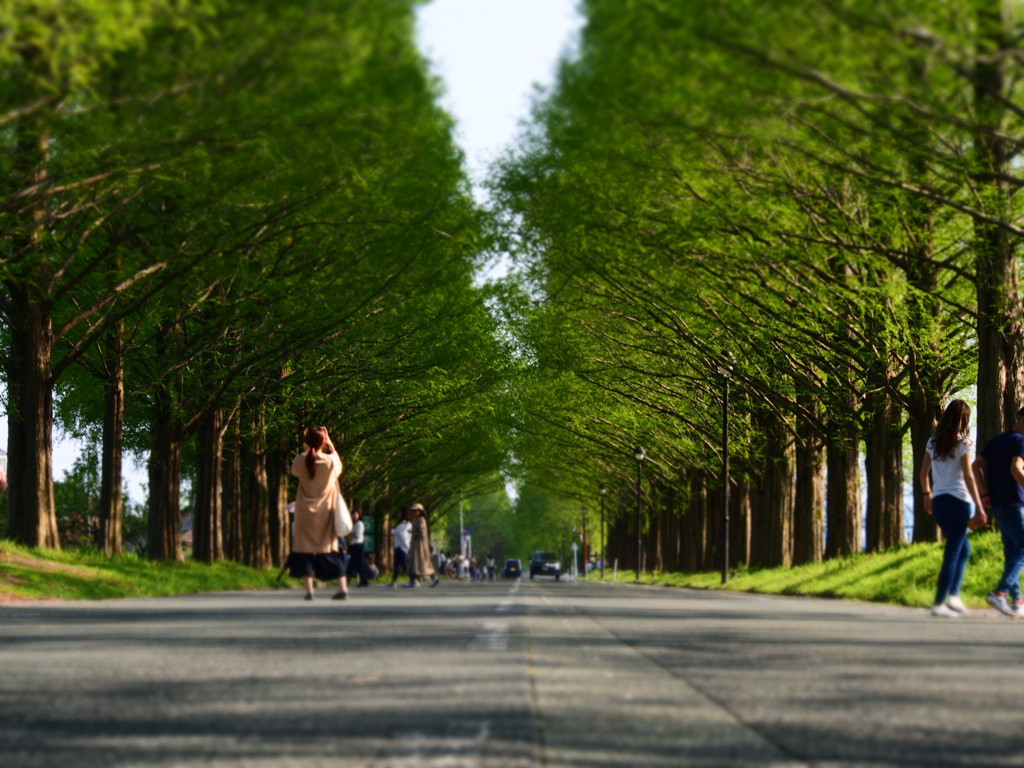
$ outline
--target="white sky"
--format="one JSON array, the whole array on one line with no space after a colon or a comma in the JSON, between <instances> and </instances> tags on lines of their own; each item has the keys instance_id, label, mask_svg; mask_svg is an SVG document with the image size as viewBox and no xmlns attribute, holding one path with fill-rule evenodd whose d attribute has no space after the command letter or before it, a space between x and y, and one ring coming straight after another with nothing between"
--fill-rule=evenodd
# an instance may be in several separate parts
<instances>
[{"instance_id":1,"label":"white sky","mask_svg":"<svg viewBox=\"0 0 1024 768\"><path fill-rule=\"evenodd\" d=\"M475 182L482 179L489 164L514 142L520 123L529 117L530 99L536 85L548 86L553 82L559 57L572 51L582 19L577 10L577 0L432 0L419 13L421 49L448 88L442 104L458 121L456 138L465 151L468 167Z\"/></svg>"},{"instance_id":2,"label":"white sky","mask_svg":"<svg viewBox=\"0 0 1024 768\"><path fill-rule=\"evenodd\" d=\"M420 48L431 63L432 71L444 81L447 89L442 104L457 120L456 139L465 152L468 169L474 182L482 181L490 164L514 143L521 123L529 118L530 101L535 85L548 86L553 82L559 57L572 51L581 22L576 0L432 0L419 11ZM58 432L55 436L54 471L58 481L71 468L80 446L76 441L62 439ZM144 500L145 470L135 468L129 458L124 469L131 498L137 503ZM0 429L6 437L7 421L5 413L0 419Z\"/></svg>"}]
</instances>

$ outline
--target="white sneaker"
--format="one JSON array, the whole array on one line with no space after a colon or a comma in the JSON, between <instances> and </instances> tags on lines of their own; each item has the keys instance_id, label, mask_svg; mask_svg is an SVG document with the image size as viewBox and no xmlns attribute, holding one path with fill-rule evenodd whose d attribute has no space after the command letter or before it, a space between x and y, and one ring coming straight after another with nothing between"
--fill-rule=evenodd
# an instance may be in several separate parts
<instances>
[{"instance_id":1,"label":"white sneaker","mask_svg":"<svg viewBox=\"0 0 1024 768\"><path fill-rule=\"evenodd\" d=\"M951 618L959 618L962 614L943 604L938 604L932 606L931 615L936 617Z\"/></svg>"},{"instance_id":2,"label":"white sneaker","mask_svg":"<svg viewBox=\"0 0 1024 768\"><path fill-rule=\"evenodd\" d=\"M1024 600L1018 602L1011 606L1011 609L1015 618L1024 618Z\"/></svg>"},{"instance_id":3,"label":"white sneaker","mask_svg":"<svg viewBox=\"0 0 1024 768\"><path fill-rule=\"evenodd\" d=\"M958 613L964 614L968 612L968 611L959 595L950 595L946 601L945 605Z\"/></svg>"},{"instance_id":4,"label":"white sneaker","mask_svg":"<svg viewBox=\"0 0 1024 768\"><path fill-rule=\"evenodd\" d=\"M995 592L991 592L986 598L986 601L997 610L1007 616L1014 617L1015 613L1008 603L1006 595Z\"/></svg>"}]
</instances>

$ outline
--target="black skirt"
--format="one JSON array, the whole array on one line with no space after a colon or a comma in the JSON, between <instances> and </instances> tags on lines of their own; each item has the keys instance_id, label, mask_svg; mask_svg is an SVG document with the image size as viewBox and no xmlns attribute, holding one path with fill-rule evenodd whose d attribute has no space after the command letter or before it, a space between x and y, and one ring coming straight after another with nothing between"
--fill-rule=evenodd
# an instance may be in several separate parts
<instances>
[{"instance_id":1,"label":"black skirt","mask_svg":"<svg viewBox=\"0 0 1024 768\"><path fill-rule=\"evenodd\" d=\"M331 581L341 578L345 572L344 564L338 552L320 553L298 553L292 552L288 557L287 563L290 575L294 578L314 577L321 581Z\"/></svg>"}]
</instances>

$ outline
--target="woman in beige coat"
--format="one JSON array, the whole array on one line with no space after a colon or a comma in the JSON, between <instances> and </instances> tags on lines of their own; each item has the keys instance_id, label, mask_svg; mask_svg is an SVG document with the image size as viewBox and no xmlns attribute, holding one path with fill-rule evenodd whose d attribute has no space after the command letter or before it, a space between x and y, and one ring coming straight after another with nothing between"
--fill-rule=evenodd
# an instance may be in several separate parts
<instances>
[{"instance_id":1,"label":"woman in beige coat","mask_svg":"<svg viewBox=\"0 0 1024 768\"><path fill-rule=\"evenodd\" d=\"M289 563L291 576L304 580L307 600L314 600L314 577L322 581L338 580L338 590L332 599L347 599L347 587L343 562L338 552L338 540L334 526L334 506L340 492L339 479L343 468L325 427L307 429L305 440L308 450L294 459L291 472L299 479L294 509L294 525L292 547Z\"/></svg>"},{"instance_id":2,"label":"woman in beige coat","mask_svg":"<svg viewBox=\"0 0 1024 768\"><path fill-rule=\"evenodd\" d=\"M431 557L428 528L423 505L418 503L410 506L410 511L414 516L411 534L410 558L408 569L410 581L407 587L413 588L419 586L421 580L428 576L432 577L432 587L436 587L439 582Z\"/></svg>"}]
</instances>

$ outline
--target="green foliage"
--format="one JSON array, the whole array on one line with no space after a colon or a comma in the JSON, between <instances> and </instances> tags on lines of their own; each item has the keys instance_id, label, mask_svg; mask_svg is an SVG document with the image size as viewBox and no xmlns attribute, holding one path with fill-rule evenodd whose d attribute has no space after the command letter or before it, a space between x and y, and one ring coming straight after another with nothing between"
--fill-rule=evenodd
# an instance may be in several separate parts
<instances>
[{"instance_id":1,"label":"green foliage","mask_svg":"<svg viewBox=\"0 0 1024 768\"><path fill-rule=\"evenodd\" d=\"M512 512L511 521L514 548L507 556L520 558L526 564L534 551L555 551L563 559L567 570L572 556L571 546L574 542L581 547L581 533L584 521L584 507L577 498L560 495L551 489L536 485L532 479L519 487L519 494ZM588 531L592 547L599 548L598 527L599 516L592 506L586 511Z\"/></svg>"},{"instance_id":2,"label":"green foliage","mask_svg":"<svg viewBox=\"0 0 1024 768\"><path fill-rule=\"evenodd\" d=\"M463 526L471 531L473 555L482 566L491 553L498 562L507 557L516 557L520 551L515 533L513 508L505 488L498 485L496 490L468 494L462 501L462 516ZM459 500L455 499L442 510L442 516L431 519L432 533L435 539L439 531L439 524L444 526L443 551L450 554L460 552L459 523L460 519Z\"/></svg>"},{"instance_id":3,"label":"green foliage","mask_svg":"<svg viewBox=\"0 0 1024 768\"><path fill-rule=\"evenodd\" d=\"M88 88L93 85L97 71L122 52L145 46L154 30L166 23L198 34L197 20L208 18L221 3L217 0L126 0L118 2L103 0L11 0L0 7L0 27L6 31L0 39L0 65L9 76L6 87L1 91L4 105L12 103L14 97L24 95L25 91L60 96L75 88Z\"/></svg>"},{"instance_id":4,"label":"green foliage","mask_svg":"<svg viewBox=\"0 0 1024 768\"><path fill-rule=\"evenodd\" d=\"M978 178L968 163L978 127L953 116L970 112L973 20L985 14L983 4L968 0L949 6L906 0L879 10L864 2L635 3L626 11L617 0L587 0L579 53L561 64L557 85L539 99L524 142L498 168L492 183L522 271L504 298L526 370L515 380L516 452L525 467L561 493L588 496L601 481L620 489L628 483L632 445L643 444L651 456L650 471L667 487L719 465L720 370L726 351L734 353L733 473L756 481L763 468L764 434L755 426L766 417L826 439L838 424L868 424L880 392L894 402L899 419L929 426L941 402L970 382L977 369L974 255L968 247L978 220L966 201ZM1016 226L1000 213L1003 229Z\"/></svg>"},{"instance_id":5,"label":"green foliage","mask_svg":"<svg viewBox=\"0 0 1024 768\"><path fill-rule=\"evenodd\" d=\"M64 478L60 481L55 482L55 502L63 547L73 549L95 546L95 529L98 519L98 508L100 493L99 459L94 445L86 445L84 450L75 460L71 469L65 472Z\"/></svg>"},{"instance_id":6,"label":"green foliage","mask_svg":"<svg viewBox=\"0 0 1024 768\"><path fill-rule=\"evenodd\" d=\"M12 297L26 293L49 312L57 340L52 369L44 374L57 388L60 422L74 435L97 439L115 360L125 360L126 446L141 453L152 448L155 419L169 419L187 441L212 412L262 414L271 446L289 445L308 421L330 425L345 459L348 489L365 497L390 493L438 506L455 495L453 485L502 487L507 413L499 397L507 355L498 341L487 293L474 285L475 269L488 245L482 213L472 199L449 116L438 107L436 85L416 45L413 0L336 0L326 3L152 2L15 4L20 15L0 49L21 79L4 94L14 127L2 136L8 147L3 200L23 244L15 258L0 260L0 329L16 328L21 319ZM30 45L17 47L16 38L51 45L49 74L36 73ZM57 96L38 101L27 81L34 75ZM264 431L242 420L242 440ZM26 377L9 364L7 382ZM36 34L54 22L52 39Z\"/></svg>"}]
</instances>

